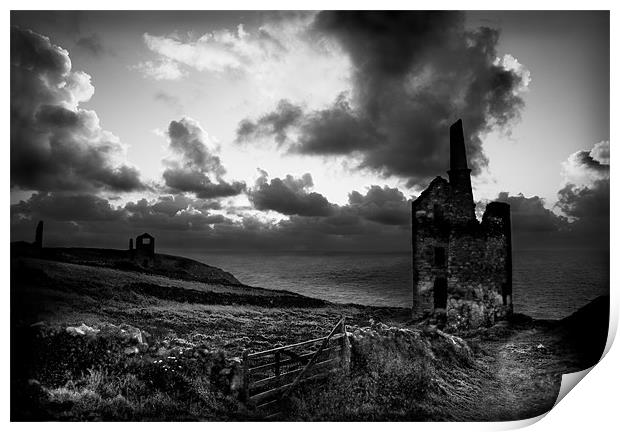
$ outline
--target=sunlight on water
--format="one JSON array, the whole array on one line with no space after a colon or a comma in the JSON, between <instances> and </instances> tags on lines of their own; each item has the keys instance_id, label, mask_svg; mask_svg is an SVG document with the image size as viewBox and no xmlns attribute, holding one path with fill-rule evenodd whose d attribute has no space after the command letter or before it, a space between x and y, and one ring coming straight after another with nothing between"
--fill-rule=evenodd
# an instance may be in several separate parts
<instances>
[{"instance_id":1,"label":"sunlight on water","mask_svg":"<svg viewBox=\"0 0 620 432\"><path fill-rule=\"evenodd\" d=\"M411 307L411 258L409 254L356 254L334 253L327 254L305 253L232 253L228 252L206 253L175 252L228 271L245 284L273 289L286 290L339 303L354 303L367 305ZM574 250L526 250L513 252L513 286L515 311L537 318L557 319L568 315L600 295L609 294L609 252Z\"/></svg>"}]
</instances>

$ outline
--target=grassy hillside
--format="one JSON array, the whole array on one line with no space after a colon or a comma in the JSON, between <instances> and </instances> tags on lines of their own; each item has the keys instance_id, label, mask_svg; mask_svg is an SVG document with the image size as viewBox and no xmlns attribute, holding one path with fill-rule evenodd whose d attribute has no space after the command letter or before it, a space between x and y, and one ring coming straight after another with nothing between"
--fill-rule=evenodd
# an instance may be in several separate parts
<instances>
[{"instance_id":1,"label":"grassy hillside","mask_svg":"<svg viewBox=\"0 0 620 432\"><path fill-rule=\"evenodd\" d=\"M588 367L602 350L600 346L605 300L562 322L540 322L521 317L486 330L461 335L464 339L443 333L432 327L410 322L408 308L377 308L352 305L338 305L288 292L250 287L216 276L186 274L187 268L158 271L122 268L114 257L120 251L85 253L64 250L44 257L14 256L11 262L11 413L13 420L242 420L256 418L238 402L234 372L243 349L258 350L324 336L342 314L352 329L353 360L351 374L333 378L323 387L303 387L288 401L287 418L291 420L482 420L527 418L547 411L555 400L562 374ZM178 258L165 258L169 264ZM598 335L593 346L591 335Z\"/></svg>"},{"instance_id":2,"label":"grassy hillside","mask_svg":"<svg viewBox=\"0 0 620 432\"><path fill-rule=\"evenodd\" d=\"M101 267L165 276L177 279L227 285L242 285L233 275L218 268L187 258L163 254L155 254L154 258L149 258L135 254L127 250L88 248L44 248L40 250L33 249L29 244L15 243L12 247L12 257L29 256L47 260Z\"/></svg>"}]
</instances>

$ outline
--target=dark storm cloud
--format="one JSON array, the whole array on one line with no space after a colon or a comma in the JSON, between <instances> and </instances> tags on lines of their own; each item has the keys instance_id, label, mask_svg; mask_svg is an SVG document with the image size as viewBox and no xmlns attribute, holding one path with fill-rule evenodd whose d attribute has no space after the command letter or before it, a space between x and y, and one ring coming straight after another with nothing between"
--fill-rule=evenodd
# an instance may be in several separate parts
<instances>
[{"instance_id":1,"label":"dark storm cloud","mask_svg":"<svg viewBox=\"0 0 620 432\"><path fill-rule=\"evenodd\" d=\"M557 206L568 216L581 220L590 218L603 219L609 219L610 207L610 185L608 179L601 179L594 182L591 186L585 187L579 187L572 184L568 184L558 192L559 200Z\"/></svg>"},{"instance_id":2,"label":"dark storm cloud","mask_svg":"<svg viewBox=\"0 0 620 432\"><path fill-rule=\"evenodd\" d=\"M411 204L399 191L385 187L371 186L366 193L351 192L348 204L341 206L330 203L320 195L318 210L312 207L314 203L311 199L301 205L298 197L291 199L300 206L299 214L291 214L287 219L277 222L266 220L258 215L247 214L247 209L228 208L226 212L221 212L218 200L207 200L181 194L159 196L156 200L141 199L118 206L103 198L89 194L74 195L63 193L40 193L11 206L11 226L12 240L30 240L38 219L46 221L46 244L53 245L125 248L128 238L145 231L156 236L160 248L254 248L276 250L281 249L370 250L404 250L409 246L408 224L405 220L405 209ZM263 180L268 187L257 196L265 199L265 193L274 195L268 199L278 204L276 210L291 213L285 203L275 200L281 197L279 184L302 195L313 184L310 176L295 178L289 176L284 179Z\"/></svg>"},{"instance_id":3,"label":"dark storm cloud","mask_svg":"<svg viewBox=\"0 0 620 432\"><path fill-rule=\"evenodd\" d=\"M572 154L564 164L564 168L568 175L574 174L575 173L570 171L580 171L587 175L603 178L608 178L610 169L609 160L610 156L609 141L602 141L594 146L593 150L583 150Z\"/></svg>"},{"instance_id":4,"label":"dark storm cloud","mask_svg":"<svg viewBox=\"0 0 620 432\"><path fill-rule=\"evenodd\" d=\"M448 149L448 127L458 118L463 118L470 162L474 173L487 164L481 145L481 135L496 126L505 127L518 116L524 102L518 94L529 78L526 70L499 60L496 50L499 35L497 30L482 28L472 31L465 29L463 15L459 12L352 12L324 11L316 16L312 31L317 38L330 37L336 39L350 57L353 69L353 94L339 96L331 107L321 110L299 112L300 108L282 101L275 111L260 117L256 121L244 120L238 128L238 141L245 141L272 135L279 143L287 143L292 151L307 154L362 154L361 166L376 170L384 174L404 177L415 183L425 180L446 168Z\"/></svg>"},{"instance_id":5,"label":"dark storm cloud","mask_svg":"<svg viewBox=\"0 0 620 432\"><path fill-rule=\"evenodd\" d=\"M211 201L191 198L182 195L162 196L152 202L143 199L120 206L113 206L106 200L97 196L85 194L75 195L63 193L36 193L27 200L23 200L11 206L11 240L31 240L37 221L45 220L45 240L48 245L126 248L128 238L145 231L155 235L159 244L181 247L188 243L197 246L213 233L218 225L231 225L233 221L224 215L211 212Z\"/></svg>"},{"instance_id":6,"label":"dark storm cloud","mask_svg":"<svg viewBox=\"0 0 620 432\"><path fill-rule=\"evenodd\" d=\"M313 181L311 176L308 172L300 178L295 178L288 174L284 179L276 178L269 181L267 173L263 171L261 175L256 182L255 187L248 192L248 197L257 209L262 210L273 210L286 215L313 216L328 216L333 212L334 208L322 194L308 191L313 185Z\"/></svg>"},{"instance_id":7,"label":"dark storm cloud","mask_svg":"<svg viewBox=\"0 0 620 432\"><path fill-rule=\"evenodd\" d=\"M51 193L34 193L31 198L26 201L21 201L17 204L11 205L11 214L12 218L26 218L63 221L105 221L118 220L123 217L122 211L114 209L107 200L93 195L66 195Z\"/></svg>"},{"instance_id":8,"label":"dark storm cloud","mask_svg":"<svg viewBox=\"0 0 620 432\"><path fill-rule=\"evenodd\" d=\"M323 226L345 227L358 226L361 220L373 222L384 225L394 225L401 226L408 225L410 218L410 202L397 188L382 187L373 184L364 195L356 190L350 193L347 205L341 206L331 203L321 194L309 191L314 185L311 175L307 173L298 179L288 174L284 179L276 178L269 180L267 172L261 171L261 175L257 180L254 187L247 192L249 199L257 210L273 210L285 215L293 216L300 216L291 220L303 221L303 217L317 217ZM337 229L328 229L331 233L336 233ZM346 231L338 234L347 234Z\"/></svg>"},{"instance_id":9,"label":"dark storm cloud","mask_svg":"<svg viewBox=\"0 0 620 432\"><path fill-rule=\"evenodd\" d=\"M382 187L373 184L369 189L365 196L356 191L349 193L349 207L353 208L365 219L387 225L397 225L404 226L409 224L411 220L411 201L407 199L397 188Z\"/></svg>"},{"instance_id":10,"label":"dark storm cloud","mask_svg":"<svg viewBox=\"0 0 620 432\"><path fill-rule=\"evenodd\" d=\"M224 181L219 181L218 183L214 183L203 173L182 168L166 169L163 174L164 181L168 187L175 191L195 193L198 198L210 198L227 197L239 195L245 189L245 184L241 182L228 183Z\"/></svg>"},{"instance_id":11,"label":"dark storm cloud","mask_svg":"<svg viewBox=\"0 0 620 432\"><path fill-rule=\"evenodd\" d=\"M277 178L270 180L264 171L257 181L255 187L248 191L248 195L255 208L262 210L273 210L291 216L274 225L250 218L243 218L244 227L252 233L251 239L269 238L274 249L284 247L291 248L360 249L369 250L374 246L382 250L405 249L408 235L403 235L409 226L409 210L410 202L398 189L372 185L365 194L355 191L349 193L349 202L342 206L331 203L323 196L315 192L310 192L313 182L310 173L298 178L288 175L283 179ZM246 238L239 240L243 243L248 242Z\"/></svg>"},{"instance_id":12,"label":"dark storm cloud","mask_svg":"<svg viewBox=\"0 0 620 432\"><path fill-rule=\"evenodd\" d=\"M11 187L43 191L92 191L96 190L129 191L145 189L136 168L115 162L124 154L124 147L117 137L101 128L95 112L79 108L79 104L90 99L94 91L87 73L71 71L71 61L67 51L51 43L49 38L28 30L11 27Z\"/></svg>"},{"instance_id":13,"label":"dark storm cloud","mask_svg":"<svg viewBox=\"0 0 620 432\"><path fill-rule=\"evenodd\" d=\"M304 115L302 108L293 104L286 100L281 100L277 105L275 110L262 116L255 122L246 119L241 121L237 130L238 140L247 140L253 137L257 137L267 135L272 135L279 144L283 144L287 137L287 133L291 127L297 125Z\"/></svg>"},{"instance_id":14,"label":"dark storm cloud","mask_svg":"<svg viewBox=\"0 0 620 432\"><path fill-rule=\"evenodd\" d=\"M166 168L163 174L163 178L166 186L175 192L192 192L199 198L207 198L228 197L238 195L245 190L245 183L236 181L228 182L222 178L227 173L219 157L207 146L212 144L207 134L194 119L184 118L179 121L171 121L167 133L169 141L169 147L173 154L172 158L164 161Z\"/></svg>"},{"instance_id":15,"label":"dark storm cloud","mask_svg":"<svg viewBox=\"0 0 620 432\"><path fill-rule=\"evenodd\" d=\"M544 200L537 196L527 198L522 193L515 196L511 196L506 192L501 192L495 201L504 202L510 204L511 212L511 219L513 232L518 234L533 233L555 232L567 228L567 222L566 218L555 214L544 206Z\"/></svg>"},{"instance_id":16,"label":"dark storm cloud","mask_svg":"<svg viewBox=\"0 0 620 432\"><path fill-rule=\"evenodd\" d=\"M558 192L558 202L554 205L559 215L544 207L544 201L538 197L527 198L522 195L510 196L504 191L496 200L509 203L511 207L513 235L527 246L545 247L551 244L564 247L606 249L609 245L610 209L609 159L609 141L603 141L594 145L592 149L575 152L563 163L563 173L567 181Z\"/></svg>"},{"instance_id":17,"label":"dark storm cloud","mask_svg":"<svg viewBox=\"0 0 620 432\"><path fill-rule=\"evenodd\" d=\"M563 165L563 172L567 180L565 185L558 193L558 200L557 207L566 215L575 221L573 225L578 229L582 229L589 232L597 230L608 237L610 212L610 141L603 141L594 145L592 149L577 152L571 155Z\"/></svg>"},{"instance_id":18,"label":"dark storm cloud","mask_svg":"<svg viewBox=\"0 0 620 432\"><path fill-rule=\"evenodd\" d=\"M308 154L348 154L357 150L368 149L380 144L380 136L370 123L359 117L351 108L345 94L341 94L332 105L325 109L304 113L303 109L285 100L280 101L275 111L264 115L255 122L246 119L241 122L237 131L237 141L246 141L272 135L278 144L285 144L289 146L291 151ZM289 139L288 134L293 130L299 133L294 140Z\"/></svg>"},{"instance_id":19,"label":"dark storm cloud","mask_svg":"<svg viewBox=\"0 0 620 432\"><path fill-rule=\"evenodd\" d=\"M95 57L99 57L104 54L105 50L100 36L94 32L93 34L86 36L81 37L76 43L77 47Z\"/></svg>"}]
</instances>

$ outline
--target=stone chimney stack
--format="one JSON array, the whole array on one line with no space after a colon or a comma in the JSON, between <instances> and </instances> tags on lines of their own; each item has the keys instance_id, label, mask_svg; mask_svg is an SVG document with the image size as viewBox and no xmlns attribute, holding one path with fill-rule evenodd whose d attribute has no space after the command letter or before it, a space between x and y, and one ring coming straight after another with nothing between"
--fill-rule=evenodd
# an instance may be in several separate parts
<instances>
[{"instance_id":1,"label":"stone chimney stack","mask_svg":"<svg viewBox=\"0 0 620 432\"><path fill-rule=\"evenodd\" d=\"M466 149L463 130L462 120L460 119L450 127L450 169L448 173L453 196L453 207L452 211L455 220L464 223L475 220L475 205L473 199L470 175L471 171L468 167Z\"/></svg>"},{"instance_id":2,"label":"stone chimney stack","mask_svg":"<svg viewBox=\"0 0 620 432\"><path fill-rule=\"evenodd\" d=\"M450 170L468 169L464 137L463 131L462 120L460 119L450 127Z\"/></svg>"},{"instance_id":3,"label":"stone chimney stack","mask_svg":"<svg viewBox=\"0 0 620 432\"><path fill-rule=\"evenodd\" d=\"M42 249L43 231L43 221L39 221L37 226L36 229L34 246L38 249Z\"/></svg>"}]
</instances>

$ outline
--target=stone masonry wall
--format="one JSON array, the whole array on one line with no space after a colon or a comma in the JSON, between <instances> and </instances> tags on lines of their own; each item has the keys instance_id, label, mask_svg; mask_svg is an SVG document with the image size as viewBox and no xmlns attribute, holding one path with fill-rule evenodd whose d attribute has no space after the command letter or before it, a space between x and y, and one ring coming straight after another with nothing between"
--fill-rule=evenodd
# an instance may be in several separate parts
<instances>
[{"instance_id":1,"label":"stone masonry wall","mask_svg":"<svg viewBox=\"0 0 620 432\"><path fill-rule=\"evenodd\" d=\"M412 205L413 217L414 309L414 316L419 317L434 312L434 288L436 279L443 276L447 281L446 325L451 329L457 329L491 325L499 318L504 316L507 310L503 303L502 286L511 276L507 274L507 260L509 244L505 234L505 221L491 212L485 215L482 224L476 220L466 221L456 217L458 212L453 201L451 186L445 179L438 176ZM446 258L443 264L435 259L435 249L439 247L444 248Z\"/></svg>"},{"instance_id":2,"label":"stone masonry wall","mask_svg":"<svg viewBox=\"0 0 620 432\"><path fill-rule=\"evenodd\" d=\"M501 294L501 285L505 281L506 239L500 234L491 234L481 227L473 234L453 233L451 239L449 273L449 291L447 313L447 327L452 330L492 325L499 318L503 317L506 312Z\"/></svg>"},{"instance_id":3,"label":"stone masonry wall","mask_svg":"<svg viewBox=\"0 0 620 432\"><path fill-rule=\"evenodd\" d=\"M431 183L424 193L412 206L414 220L413 247L414 305L414 314L417 316L427 311L433 311L433 287L436 276L446 276L446 268L434 266L434 247L442 245L447 249L449 233L445 211L448 207L448 202L450 194L450 188L448 182L440 177L436 177Z\"/></svg>"}]
</instances>

